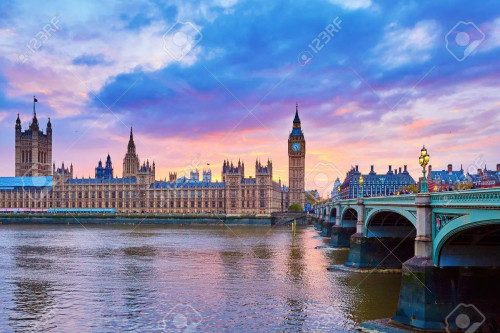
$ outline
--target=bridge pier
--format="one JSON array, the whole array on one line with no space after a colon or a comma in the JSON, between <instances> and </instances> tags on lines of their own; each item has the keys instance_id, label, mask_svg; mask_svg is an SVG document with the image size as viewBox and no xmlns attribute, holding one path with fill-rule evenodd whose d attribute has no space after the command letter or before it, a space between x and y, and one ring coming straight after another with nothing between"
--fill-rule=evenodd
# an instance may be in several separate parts
<instances>
[{"instance_id":1,"label":"bridge pier","mask_svg":"<svg viewBox=\"0 0 500 333\"><path fill-rule=\"evenodd\" d=\"M351 238L349 255L345 265L351 267L371 269L399 269L402 267L401 258L405 260L413 255L413 250L407 250L411 247L413 240L403 240L402 238L386 237L365 237L355 233Z\"/></svg>"},{"instance_id":2,"label":"bridge pier","mask_svg":"<svg viewBox=\"0 0 500 333\"><path fill-rule=\"evenodd\" d=\"M321 235L323 237L331 237L331 230L332 224L328 221L324 221L322 222Z\"/></svg>"},{"instance_id":3,"label":"bridge pier","mask_svg":"<svg viewBox=\"0 0 500 333\"><path fill-rule=\"evenodd\" d=\"M336 211L337 215L336 216L336 222L334 226L332 226L331 233L331 240L329 246L336 248L350 248L350 239L353 234L356 233L356 228L355 224L358 221L354 221L354 224L351 223L351 220L346 219L342 220L341 209L341 205L337 203Z\"/></svg>"},{"instance_id":4,"label":"bridge pier","mask_svg":"<svg viewBox=\"0 0 500 333\"><path fill-rule=\"evenodd\" d=\"M350 246L350 241L351 237L356 231L356 227L342 227L337 225L333 225L331 229L331 240L329 244L330 247L341 248L349 248Z\"/></svg>"},{"instance_id":5,"label":"bridge pier","mask_svg":"<svg viewBox=\"0 0 500 333\"><path fill-rule=\"evenodd\" d=\"M431 259L414 257L403 264L403 275L397 311L392 320L404 325L423 330L446 330L447 317L452 332L458 331L456 321L458 315L466 315L471 324L485 322L483 327L500 328L500 314L496 309L500 309L500 285L496 282L500 272L499 268L489 267L435 267Z\"/></svg>"},{"instance_id":6,"label":"bridge pier","mask_svg":"<svg viewBox=\"0 0 500 333\"><path fill-rule=\"evenodd\" d=\"M480 331L488 328L492 331L500 327L500 314L496 309L500 309L500 286L497 282L500 270L494 261L491 266L482 266L468 267L463 265L449 266L436 266L433 259L432 236L432 215L431 198L429 194L418 194L415 199L415 203L417 211L417 236L415 240L415 256L407 261L403 265L402 281L397 311L392 320L404 325L423 330L446 330L448 324L450 332L463 331L457 325L457 316L465 314L468 329L477 324L477 328L466 331L475 332L485 322ZM489 251L495 251L491 247Z\"/></svg>"},{"instance_id":7,"label":"bridge pier","mask_svg":"<svg viewBox=\"0 0 500 333\"><path fill-rule=\"evenodd\" d=\"M319 222L317 219L315 220L313 225L314 225L315 230L319 230L320 226Z\"/></svg>"}]
</instances>

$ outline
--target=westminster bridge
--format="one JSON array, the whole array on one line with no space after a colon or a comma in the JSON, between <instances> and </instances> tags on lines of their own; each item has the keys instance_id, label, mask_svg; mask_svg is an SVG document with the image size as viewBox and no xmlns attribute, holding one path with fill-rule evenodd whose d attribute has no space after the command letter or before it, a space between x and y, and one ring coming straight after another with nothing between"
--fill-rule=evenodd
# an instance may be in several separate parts
<instances>
[{"instance_id":1,"label":"westminster bridge","mask_svg":"<svg viewBox=\"0 0 500 333\"><path fill-rule=\"evenodd\" d=\"M398 308L392 321L416 328L436 330L457 329L456 323L452 317L462 310L453 311L458 307L463 307L472 323L478 323L487 319L493 326L500 327L500 268L500 188L488 189L363 198L335 201L317 205L312 216L316 226L323 236L331 238L330 247L349 247L349 255L345 265L355 269L369 271L402 268L402 280Z\"/></svg>"}]
</instances>

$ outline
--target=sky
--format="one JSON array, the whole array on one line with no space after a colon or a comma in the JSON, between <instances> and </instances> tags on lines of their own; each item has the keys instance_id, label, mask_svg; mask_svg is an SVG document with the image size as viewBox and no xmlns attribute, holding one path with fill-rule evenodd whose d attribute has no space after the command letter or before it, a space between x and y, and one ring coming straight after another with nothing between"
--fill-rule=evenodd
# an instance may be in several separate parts
<instances>
[{"instance_id":1,"label":"sky","mask_svg":"<svg viewBox=\"0 0 500 333\"><path fill-rule=\"evenodd\" d=\"M203 1L71 1L55 0L41 4L35 1L1 1L0 9L0 176L14 175L14 124L18 112L25 129L32 118L33 94L37 97L37 115L43 129L50 116L53 129L53 159L57 165L73 163L76 177L87 177L93 174L98 161L110 153L117 175L121 175L123 158L132 125L140 160L156 161L158 179L166 177L171 170L181 174L193 168L211 168L215 178L219 178L223 159L245 161L247 175L253 175L254 161L272 159L274 178L288 182L287 142L297 102L306 140L306 188L328 192L337 176L342 179L353 164L367 174L371 164L379 174L387 172L388 166L401 167L406 164L414 178L419 177L418 155L423 144L428 148L434 170L445 169L448 163L471 172L485 165L491 170L499 163L500 57L500 1L438 1L242 1L233 0Z\"/></svg>"}]
</instances>

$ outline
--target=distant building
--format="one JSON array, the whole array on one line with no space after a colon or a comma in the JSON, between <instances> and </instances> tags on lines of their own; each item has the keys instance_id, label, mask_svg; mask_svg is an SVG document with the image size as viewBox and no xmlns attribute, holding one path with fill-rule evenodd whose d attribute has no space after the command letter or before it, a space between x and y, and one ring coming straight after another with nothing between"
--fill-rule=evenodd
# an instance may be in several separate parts
<instances>
[{"instance_id":1,"label":"distant building","mask_svg":"<svg viewBox=\"0 0 500 333\"><path fill-rule=\"evenodd\" d=\"M496 170L487 170L486 164L483 170L479 169L477 170L477 174L471 174L467 173L466 179L471 182L475 188L487 188L491 187L500 186L500 164L496 164Z\"/></svg>"},{"instance_id":2,"label":"distant building","mask_svg":"<svg viewBox=\"0 0 500 333\"><path fill-rule=\"evenodd\" d=\"M288 211L288 209L290 205L290 191L288 186L282 185L281 188L280 193L281 191L281 200L280 198L281 204L280 202L281 211Z\"/></svg>"},{"instance_id":3,"label":"distant building","mask_svg":"<svg viewBox=\"0 0 500 333\"><path fill-rule=\"evenodd\" d=\"M333 185L333 187L331 193L331 199L332 201L336 201L340 199L340 193L339 188L342 184L339 179L340 178L337 178Z\"/></svg>"},{"instance_id":4,"label":"distant building","mask_svg":"<svg viewBox=\"0 0 500 333\"><path fill-rule=\"evenodd\" d=\"M92 211L114 211L122 213L219 213L231 215L249 214L256 215L269 215L273 212L287 210L291 203L304 203L304 177L305 143L297 108L288 147L290 166L289 187L273 180L273 163L268 159L267 163L255 162L255 176L246 176L244 162L240 161L236 164L228 160L223 161L221 176L222 181L212 181L212 170L203 170L201 181L198 169L190 170L189 177L177 177L177 172L170 172L168 180L155 180L156 165L147 160L141 164L137 152L132 129L123 162L123 178L115 177L110 155L107 156L105 164L99 161L93 178L74 178L73 166L65 167L64 162L58 169L52 162L52 130L49 118L46 135L39 130L35 111L30 129L22 133L19 115L16 121L16 177L0 177L0 211L40 211L57 210L77 212Z\"/></svg>"},{"instance_id":5,"label":"distant building","mask_svg":"<svg viewBox=\"0 0 500 333\"><path fill-rule=\"evenodd\" d=\"M320 195L318 191L316 190L309 190L305 192L309 194L315 199L319 199L320 197Z\"/></svg>"},{"instance_id":6,"label":"distant building","mask_svg":"<svg viewBox=\"0 0 500 333\"><path fill-rule=\"evenodd\" d=\"M376 175L373 164L369 173L363 176L363 196L366 197L385 196L398 194L398 193L403 191L404 186L415 185L415 181L407 171L407 166L405 165L403 170L400 168L393 171L390 165L387 174L377 174ZM345 180L340 186L340 195L341 199L349 199L359 197L359 192L360 188L359 181L361 174L357 165L347 172Z\"/></svg>"},{"instance_id":7,"label":"distant building","mask_svg":"<svg viewBox=\"0 0 500 333\"><path fill-rule=\"evenodd\" d=\"M460 170L453 170L452 164L448 164L446 170L437 171L433 170L431 165L428 166L428 172L427 176L428 186L430 192L436 192L447 191L455 189L458 185L467 183L467 179L464 173L463 167L461 166Z\"/></svg>"}]
</instances>

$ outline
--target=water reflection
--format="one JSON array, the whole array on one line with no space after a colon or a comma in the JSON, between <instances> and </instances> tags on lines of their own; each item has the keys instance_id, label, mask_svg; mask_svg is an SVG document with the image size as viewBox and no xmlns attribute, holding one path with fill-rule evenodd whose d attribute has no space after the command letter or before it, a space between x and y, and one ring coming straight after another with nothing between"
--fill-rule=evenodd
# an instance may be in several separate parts
<instances>
[{"instance_id":1,"label":"water reflection","mask_svg":"<svg viewBox=\"0 0 500 333\"><path fill-rule=\"evenodd\" d=\"M161 331L165 321L176 316L171 313L181 305L193 309L193 318L203 317L199 329L205 331L350 331L358 321L391 316L395 310L400 283L400 276L388 275L382 276L343 272L327 272L328 265L344 263L348 251L315 249L326 242L322 239L313 238L316 234L312 229L299 228L295 234L289 228L271 228L264 226L198 227L154 226L129 226L125 225L103 226L2 226L0 228L0 331L72 331Z\"/></svg>"}]
</instances>

